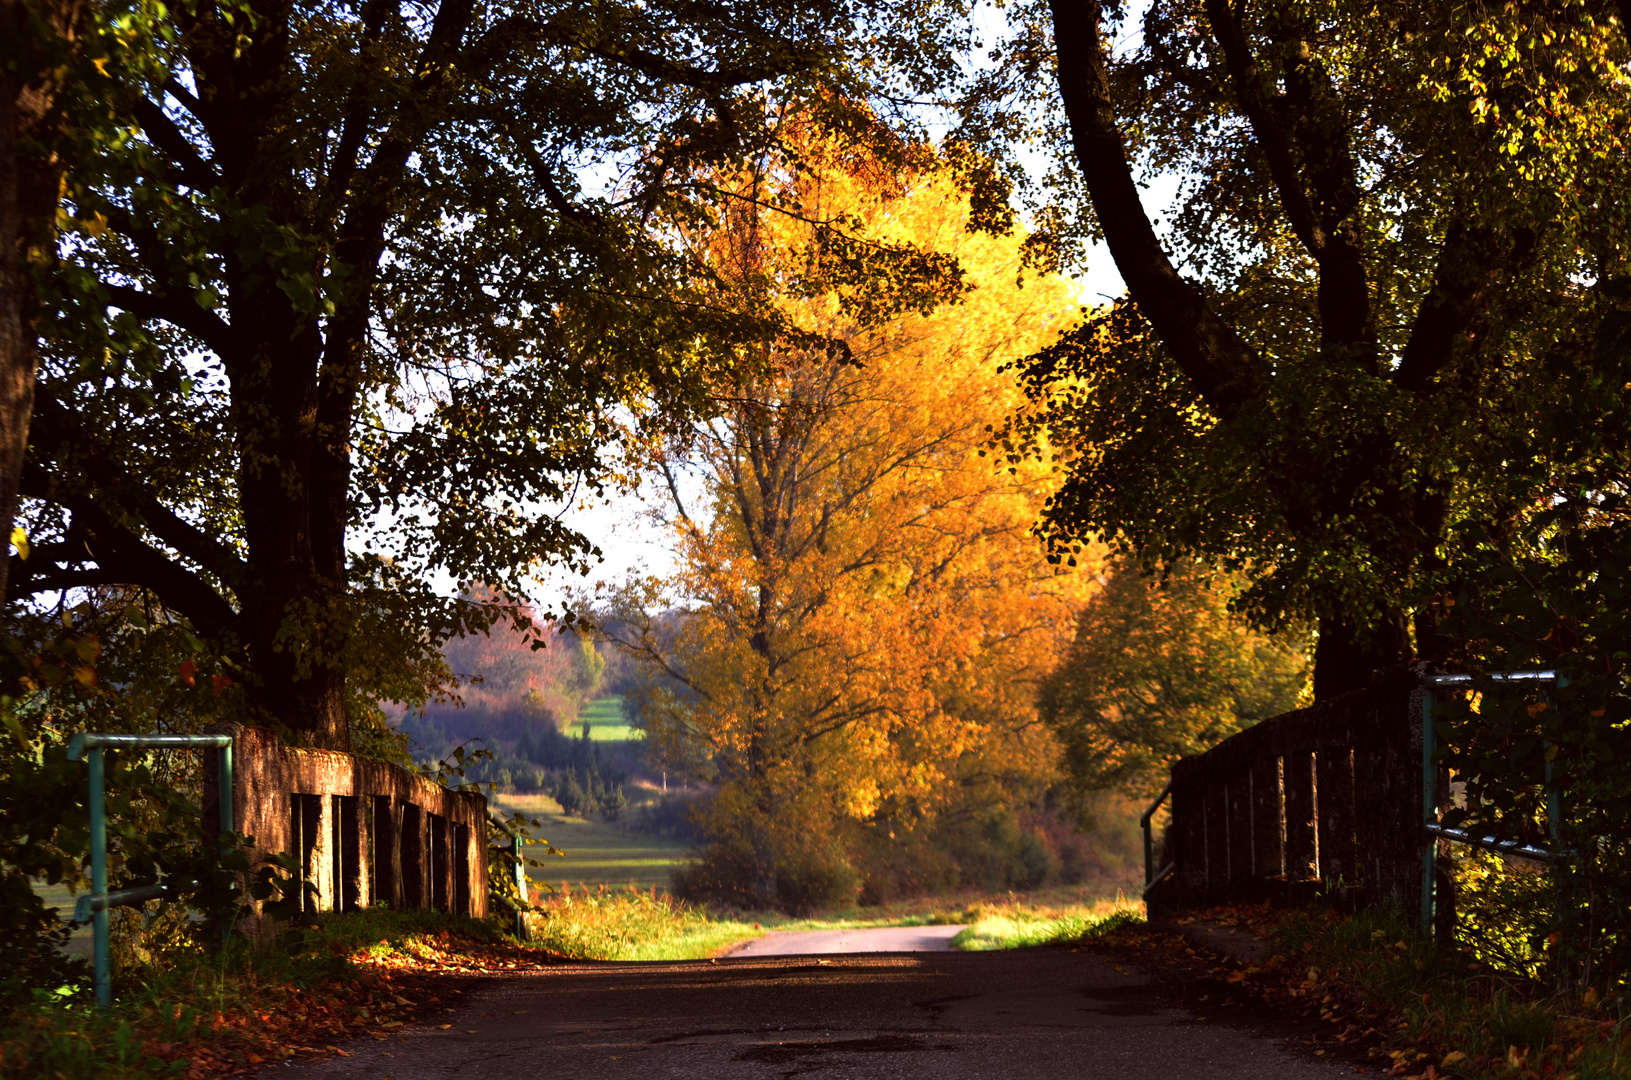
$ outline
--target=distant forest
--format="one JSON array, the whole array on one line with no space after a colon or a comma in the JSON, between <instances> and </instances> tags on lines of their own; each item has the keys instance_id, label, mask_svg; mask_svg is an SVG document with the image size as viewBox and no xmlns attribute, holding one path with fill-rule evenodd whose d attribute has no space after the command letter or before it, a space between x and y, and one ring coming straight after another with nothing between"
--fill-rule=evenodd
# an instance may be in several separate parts
<instances>
[{"instance_id":1,"label":"distant forest","mask_svg":"<svg viewBox=\"0 0 1631 1080\"><path fill-rule=\"evenodd\" d=\"M571 813L615 815L626 803L622 791L628 754L613 755L582 733L572 737L583 705L601 695L619 692L625 679L617 657L608 662L591 639L568 628L544 629L545 647L536 650L528 638L504 625L489 633L451 640L443 648L452 671L468 681L458 701L428 704L423 713L409 712L400 719L400 729L412 740L411 751L419 760L440 760L457 745L471 743L494 752L494 761L481 763L466 776L469 780L494 783L505 789L548 791Z\"/></svg>"}]
</instances>

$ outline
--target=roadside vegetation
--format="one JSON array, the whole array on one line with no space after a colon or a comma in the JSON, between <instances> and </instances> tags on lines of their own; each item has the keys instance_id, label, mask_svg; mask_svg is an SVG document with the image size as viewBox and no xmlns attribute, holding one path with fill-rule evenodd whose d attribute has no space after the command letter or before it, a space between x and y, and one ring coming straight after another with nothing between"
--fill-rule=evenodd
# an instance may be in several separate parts
<instances>
[{"instance_id":1,"label":"roadside vegetation","mask_svg":"<svg viewBox=\"0 0 1631 1080\"><path fill-rule=\"evenodd\" d=\"M1143 919L1143 905L1118 897L1114 900L1062 906L1039 906L1018 902L973 905L967 912L967 926L952 939L952 946L965 951L985 951L1053 945L1076 945Z\"/></svg>"},{"instance_id":2,"label":"roadside vegetation","mask_svg":"<svg viewBox=\"0 0 1631 1080\"><path fill-rule=\"evenodd\" d=\"M1368 910L1344 917L1328 911L1280 911L1238 906L1196 914L1200 919L1246 928L1265 941L1271 955L1258 965L1227 964L1221 980L1232 991L1255 997L1276 1009L1324 1020L1323 1033L1315 1038L1321 1055L1365 1059L1367 1067L1412 1080L1458 1077L1473 1080L1555 1077L1577 1080L1622 1080L1631 1075L1631 1036L1625 1002L1593 993L1560 993L1553 982L1493 966L1462 942L1451 948L1436 948L1416 934L1410 921L1391 911Z\"/></svg>"},{"instance_id":3,"label":"roadside vegetation","mask_svg":"<svg viewBox=\"0 0 1631 1080\"><path fill-rule=\"evenodd\" d=\"M457 979L429 981L425 975L470 975L510 970L536 963L537 951L520 948L489 924L423 912L395 912L379 909L324 917L288 937L280 948L257 950L236 946L210 953L184 947L121 970L113 1009L99 1014L89 995L72 987L36 989L31 1002L0 1018L0 1076L87 1080L219 1076L279 1061L297 1062L335 1053L334 1044L369 1034L382 1040L410 1021L427 1019L462 992Z\"/></svg>"},{"instance_id":4,"label":"roadside vegetation","mask_svg":"<svg viewBox=\"0 0 1631 1080\"><path fill-rule=\"evenodd\" d=\"M635 960L682 960L716 956L771 931L802 931L961 924L966 928L951 940L956 949L976 951L1079 943L1143 918L1142 905L1118 896L1107 901L1086 890L1057 887L1027 894L939 896L869 907L853 906L812 916L790 916L774 910L761 912L721 911L686 903L656 890L566 889L542 903L529 920L531 944L574 959Z\"/></svg>"}]
</instances>

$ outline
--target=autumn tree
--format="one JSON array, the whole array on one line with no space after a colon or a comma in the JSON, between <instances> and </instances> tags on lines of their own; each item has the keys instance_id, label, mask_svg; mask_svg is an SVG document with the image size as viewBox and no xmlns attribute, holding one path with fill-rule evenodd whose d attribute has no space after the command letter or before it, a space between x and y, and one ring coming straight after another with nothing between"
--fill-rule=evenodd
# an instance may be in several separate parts
<instances>
[{"instance_id":1,"label":"autumn tree","mask_svg":"<svg viewBox=\"0 0 1631 1080\"><path fill-rule=\"evenodd\" d=\"M1061 550L1083 537L1107 537L1151 565L1189 555L1239 568L1251 582L1239 604L1263 626L1316 622L1315 691L1322 698L1363 685L1375 669L1416 656L1447 659L1458 646L1439 633L1432 598L1470 586L1480 547L1511 545L1514 521L1569 486L1559 465L1587 453L1600 396L1554 393L1556 386L1622 385L1623 355L1602 351L1600 330L1624 312L1627 42L1623 4L1545 2L1487 5L1156 0L1135 24L1126 8L1090 0L1049 0L1013 10L1014 37L1000 46L971 111L970 127L997 138L1033 136L1058 154L1061 166L1041 220L1061 246L1102 238L1129 291L1113 311L1098 312L1024 365L1032 407L1009 434L1017 448L1038 431L1073 453L1069 478L1046 515ZM1160 172L1179 180L1179 195L1158 229L1139 181Z\"/></svg>"},{"instance_id":2,"label":"autumn tree","mask_svg":"<svg viewBox=\"0 0 1631 1080\"><path fill-rule=\"evenodd\" d=\"M854 830L903 837L961 799L998 797L1050 777L1053 746L1036 719L1034 694L1067 635L1081 580L1049 567L1030 530L1051 482L1042 467L1000 468L983 454L987 429L1019 400L1002 364L1046 339L1073 305L1064 281L1022 271L1018 239L970 232L971 208L927 149L910 171L896 171L811 138L796 162L770 158L741 180L741 202L721 228L695 236L722 277L740 289L762 290L809 339L777 349L761 373L737 381L721 416L667 442L653 463L673 495L671 523L682 569L625 596L617 624L623 646L640 652L667 677L649 687L639 715L655 748L672 747L706 763L718 789L704 826L710 845L691 885L747 904L799 906L854 896ZM867 243L916 248L929 257L917 278L851 277L810 225L841 216L851 219ZM685 476L699 480L703 494L686 502ZM659 622L647 615L671 600L679 606Z\"/></svg>"},{"instance_id":3,"label":"autumn tree","mask_svg":"<svg viewBox=\"0 0 1631 1080\"><path fill-rule=\"evenodd\" d=\"M1136 565L1121 563L1108 568L1103 588L1092 596L1078 618L1074 640L1058 666L1041 685L1039 712L1063 747L1065 769L1076 792L1118 790L1147 800L1165 785L1175 760L1203 752L1251 724L1294 709L1306 679L1306 657L1286 643L1255 632L1228 609L1236 591L1229 577L1181 563L1162 576L1142 573Z\"/></svg>"},{"instance_id":4,"label":"autumn tree","mask_svg":"<svg viewBox=\"0 0 1631 1080\"><path fill-rule=\"evenodd\" d=\"M618 432L613 408L627 405L648 421L702 411L712 370L735 366L738 346L769 332L763 313L699 303L702 273L672 241L674 224L706 221L715 200L707 171L773 139L762 100L767 85L798 93L836 85L910 95L949 62L943 37L893 34L865 5L625 4L590 8L547 2L318 5L237 0L168 7L149 65L134 62L130 33L109 34L94 93L122 134L67 174L58 267L42 299L43 364L23 489L32 557L12 560L10 599L120 588L196 633L250 716L300 739L340 748L377 697L422 699L440 641L517 614L515 603L467 604L432 582L487 583L513 601L535 562L584 560L593 547L549 512L576 481L601 475L600 447ZM852 54L882 48L901 64L886 72Z\"/></svg>"}]
</instances>

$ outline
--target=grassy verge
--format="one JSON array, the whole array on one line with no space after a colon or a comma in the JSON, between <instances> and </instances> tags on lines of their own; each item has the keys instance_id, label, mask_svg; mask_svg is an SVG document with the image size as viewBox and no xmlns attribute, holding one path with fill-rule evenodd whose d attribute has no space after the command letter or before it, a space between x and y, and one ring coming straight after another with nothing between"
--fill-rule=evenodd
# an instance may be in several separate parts
<instances>
[{"instance_id":1,"label":"grassy verge","mask_svg":"<svg viewBox=\"0 0 1631 1080\"><path fill-rule=\"evenodd\" d=\"M1389 1075L1415 1080L1513 1080L1557 1077L1561 1080L1626 1080L1631 1074L1631 1003L1559 995L1540 984L1500 974L1458 950L1437 950L1413 935L1407 921L1392 913L1369 911L1346 917L1310 912L1276 914L1254 909L1233 909L1207 918L1252 927L1269 942L1273 955L1264 965L1244 969L1228 979L1248 983L1273 1007L1319 1016L1329 1027L1329 1044L1353 1046Z\"/></svg>"},{"instance_id":2,"label":"grassy verge","mask_svg":"<svg viewBox=\"0 0 1631 1080\"><path fill-rule=\"evenodd\" d=\"M1078 943L1143 919L1142 905L1118 899L1063 907L1040 906L1010 902L976 907L969 912L968 925L952 939L952 946L967 951L983 951Z\"/></svg>"},{"instance_id":3,"label":"grassy verge","mask_svg":"<svg viewBox=\"0 0 1631 1080\"><path fill-rule=\"evenodd\" d=\"M954 946L971 951L1078 942L1142 918L1141 906L1124 901L1091 899L1071 890L1055 890L1039 895L995 899L983 896L917 899L881 907L856 908L800 918L765 912L719 913L681 903L655 890L564 889L542 904L530 923L534 944L573 959L634 960L682 960L716 956L734 945L774 931L830 930L906 926L969 924L953 940Z\"/></svg>"},{"instance_id":4,"label":"grassy verge","mask_svg":"<svg viewBox=\"0 0 1631 1080\"><path fill-rule=\"evenodd\" d=\"M624 960L679 960L707 958L763 933L762 924L728 917L718 917L655 891L600 889L563 890L541 906L529 919L532 945L571 959Z\"/></svg>"}]
</instances>

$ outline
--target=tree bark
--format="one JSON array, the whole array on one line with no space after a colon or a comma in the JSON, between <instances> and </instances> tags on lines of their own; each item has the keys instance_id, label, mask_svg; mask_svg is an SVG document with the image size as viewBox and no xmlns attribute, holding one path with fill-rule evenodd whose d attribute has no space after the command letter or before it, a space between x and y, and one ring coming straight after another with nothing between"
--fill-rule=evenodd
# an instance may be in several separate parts
<instances>
[{"instance_id":1,"label":"tree bark","mask_svg":"<svg viewBox=\"0 0 1631 1080\"><path fill-rule=\"evenodd\" d=\"M1319 622L1314 668L1314 695L1317 700L1324 700L1364 688L1378 672L1403 663L1412 654L1403 611L1385 612L1361 626L1343 617L1323 617Z\"/></svg>"},{"instance_id":2,"label":"tree bark","mask_svg":"<svg viewBox=\"0 0 1631 1080\"><path fill-rule=\"evenodd\" d=\"M1101 30L1102 4L1097 0L1050 0L1060 94L1072 135L1076 158L1107 244L1134 303L1213 413L1225 421L1236 420L1259 404L1269 377L1263 360L1213 308L1199 288L1176 273L1141 203L1114 110ZM1359 195L1354 161L1316 57L1306 54L1287 76L1288 92L1305 108L1288 123L1280 118L1233 9L1223 0L1207 0L1206 7L1225 56L1231 87L1265 157L1284 213L1318 267L1322 358L1329 363L1358 363L1377 376L1375 331L1356 209ZM1348 609L1321 619L1315 659L1315 695L1322 699L1363 687L1375 672L1408 659L1411 651L1403 611L1369 614ZM1347 514L1355 492L1391 459L1391 444L1372 446L1380 433L1355 431L1352 440L1368 452L1352 455L1363 475L1350 483L1329 484L1317 507L1299 508L1316 516ZM1435 296L1441 351L1447 355L1451 337L1465 328L1468 289ZM1412 374L1427 365L1411 356Z\"/></svg>"},{"instance_id":3,"label":"tree bark","mask_svg":"<svg viewBox=\"0 0 1631 1080\"><path fill-rule=\"evenodd\" d=\"M73 47L85 8L81 0L46 0L34 7L22 0L0 0L0 129L0 509L8 538L14 523L33 406L38 359L35 300L28 278L28 266L53 257L56 212L64 163L56 153L60 122L56 72L62 67L60 54ZM0 560L0 598L6 595L10 559Z\"/></svg>"},{"instance_id":4,"label":"tree bark","mask_svg":"<svg viewBox=\"0 0 1631 1080\"><path fill-rule=\"evenodd\" d=\"M1258 358L1238 333L1213 310L1198 288L1179 274L1160 243L1142 205L1111 102L1108 74L1100 32L1099 0L1050 0L1057 56L1058 81L1079 168L1083 173L1105 241L1134 301L1214 412L1226 419L1236 415L1253 400L1260 375Z\"/></svg>"}]
</instances>

